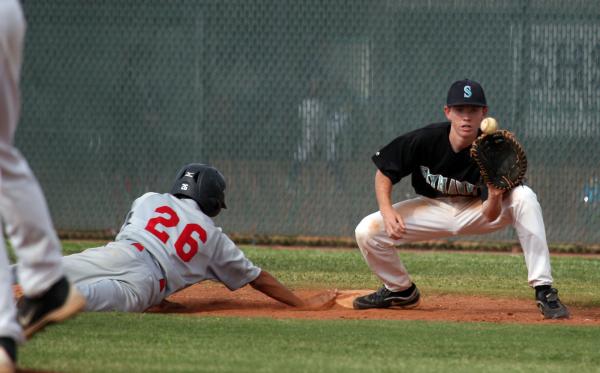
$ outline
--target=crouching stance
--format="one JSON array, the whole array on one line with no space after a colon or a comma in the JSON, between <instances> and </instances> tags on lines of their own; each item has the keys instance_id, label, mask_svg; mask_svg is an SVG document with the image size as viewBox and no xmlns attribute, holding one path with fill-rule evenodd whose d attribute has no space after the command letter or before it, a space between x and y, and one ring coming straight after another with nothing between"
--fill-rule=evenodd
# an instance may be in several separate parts
<instances>
[{"instance_id":1,"label":"crouching stance","mask_svg":"<svg viewBox=\"0 0 600 373\"><path fill-rule=\"evenodd\" d=\"M469 149L479 133L479 126L487 111L485 96L480 85L474 81L462 80L451 85L444 111L449 122L432 124L400 136L375 154L372 159L378 169L375 176L375 188L379 211L364 218L356 228L356 241L368 265L384 284L377 292L356 299L353 306L357 309L394 307L405 308L417 307L420 299L420 294L395 250L395 245L460 235L470 235L490 233L511 225L515 228L523 250L528 273L528 284L534 288L537 305L545 318L569 318L569 313L558 297L558 292L552 285L550 260L541 208L535 193L525 184L506 192L483 182L477 164L470 158ZM391 201L392 185L411 174L412 184L418 197L394 204Z\"/></svg>"}]
</instances>

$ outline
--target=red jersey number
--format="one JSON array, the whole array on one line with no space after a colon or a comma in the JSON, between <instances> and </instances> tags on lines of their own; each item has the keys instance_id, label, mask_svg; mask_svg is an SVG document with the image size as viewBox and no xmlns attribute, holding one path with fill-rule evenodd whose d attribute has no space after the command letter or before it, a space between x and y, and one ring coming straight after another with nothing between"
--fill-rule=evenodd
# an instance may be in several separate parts
<instances>
[{"instance_id":1,"label":"red jersey number","mask_svg":"<svg viewBox=\"0 0 600 373\"><path fill-rule=\"evenodd\" d=\"M155 227L160 224L166 228L175 227L179 222L179 218L174 210L168 206L162 206L155 209L155 212L168 215L168 219L162 216L159 216L149 219L145 229L157 237L161 242L166 243L169 238L168 232L160 231Z\"/></svg>"},{"instance_id":2,"label":"red jersey number","mask_svg":"<svg viewBox=\"0 0 600 373\"><path fill-rule=\"evenodd\" d=\"M200 225L194 224L187 224L184 228L181 234L175 243L175 248L178 255L185 263L191 260L198 250L198 242L192 235L195 231L202 242L202 243L206 243L207 236L206 232ZM186 244L189 248L189 249L186 253L185 248Z\"/></svg>"},{"instance_id":3,"label":"red jersey number","mask_svg":"<svg viewBox=\"0 0 600 373\"><path fill-rule=\"evenodd\" d=\"M198 237L203 244L207 239L207 235L205 230L200 225L191 223L185 225L179 236L176 240L174 246L178 257L185 262L189 262L197 253L199 246ZM159 230L156 226L160 225L165 228L171 228L179 225L180 219L175 211L170 206L160 206L154 211L167 216L157 216L149 219L145 229L157 237L162 242L166 244L170 237L166 229ZM186 252L186 245L188 249Z\"/></svg>"}]
</instances>

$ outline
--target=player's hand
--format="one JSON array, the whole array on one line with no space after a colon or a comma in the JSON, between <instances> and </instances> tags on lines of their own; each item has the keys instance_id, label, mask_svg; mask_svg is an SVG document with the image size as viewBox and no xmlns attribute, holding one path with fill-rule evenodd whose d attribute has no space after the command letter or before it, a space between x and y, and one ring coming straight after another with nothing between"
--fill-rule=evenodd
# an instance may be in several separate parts
<instances>
[{"instance_id":1,"label":"player's hand","mask_svg":"<svg viewBox=\"0 0 600 373\"><path fill-rule=\"evenodd\" d=\"M315 295L309 298L303 300L305 304L299 309L306 310L322 310L330 308L335 304L335 300L338 294L337 288L336 290L329 290L325 292Z\"/></svg>"},{"instance_id":2,"label":"player's hand","mask_svg":"<svg viewBox=\"0 0 600 373\"><path fill-rule=\"evenodd\" d=\"M386 232L390 238L397 240L401 239L406 232L406 228L402 217L395 209L391 208L389 210L381 211Z\"/></svg>"}]
</instances>

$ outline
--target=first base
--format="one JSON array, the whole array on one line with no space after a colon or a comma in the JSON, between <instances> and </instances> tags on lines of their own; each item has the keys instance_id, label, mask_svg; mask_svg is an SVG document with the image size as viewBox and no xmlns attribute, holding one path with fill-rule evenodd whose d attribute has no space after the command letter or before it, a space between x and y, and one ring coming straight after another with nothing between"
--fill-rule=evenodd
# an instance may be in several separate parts
<instances>
[{"instance_id":1,"label":"first base","mask_svg":"<svg viewBox=\"0 0 600 373\"><path fill-rule=\"evenodd\" d=\"M342 307L352 309L353 307L353 302L355 298L369 294L374 292L374 290L340 290L336 298L336 303Z\"/></svg>"}]
</instances>

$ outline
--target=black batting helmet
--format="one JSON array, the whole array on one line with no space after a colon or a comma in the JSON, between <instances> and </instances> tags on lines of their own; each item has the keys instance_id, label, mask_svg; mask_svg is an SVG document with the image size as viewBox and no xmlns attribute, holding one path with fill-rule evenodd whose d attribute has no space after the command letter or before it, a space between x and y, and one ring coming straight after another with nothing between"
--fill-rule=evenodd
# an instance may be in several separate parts
<instances>
[{"instance_id":1,"label":"black batting helmet","mask_svg":"<svg viewBox=\"0 0 600 373\"><path fill-rule=\"evenodd\" d=\"M226 185L224 177L216 168L203 164L193 163L185 166L178 172L173 186L170 193L179 198L189 198L194 200L205 214L211 217L217 216L222 208L226 208L224 196L224 192Z\"/></svg>"}]
</instances>

